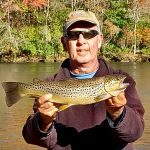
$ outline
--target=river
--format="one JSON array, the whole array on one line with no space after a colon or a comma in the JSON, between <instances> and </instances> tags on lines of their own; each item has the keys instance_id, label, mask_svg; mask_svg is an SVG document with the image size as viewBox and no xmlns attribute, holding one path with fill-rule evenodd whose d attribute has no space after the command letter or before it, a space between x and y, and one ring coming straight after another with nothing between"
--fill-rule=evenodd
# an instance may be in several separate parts
<instances>
[{"instance_id":1,"label":"river","mask_svg":"<svg viewBox=\"0 0 150 150\"><path fill-rule=\"evenodd\" d=\"M28 116L32 113L32 109L33 101L29 101L25 100L20 101L16 104L11 107L8 108L6 104L4 99L5 95L1 85L0 86L0 93L1 97L0 104L0 150L44 150L46 149L40 147L27 144L24 140L22 136L22 128ZM125 71L129 73L135 80L137 84L137 89L143 104L146 112L144 117L145 121L145 130L143 136L138 140L134 143L134 149L137 150L150 150L150 101L149 103L150 95L150 63L111 63L111 65L115 68L120 68ZM0 63L0 81L11 81L28 82L32 82L33 77L34 78L43 78L51 74L55 73L59 69L60 63L20 63L22 64L14 63Z\"/></svg>"}]
</instances>

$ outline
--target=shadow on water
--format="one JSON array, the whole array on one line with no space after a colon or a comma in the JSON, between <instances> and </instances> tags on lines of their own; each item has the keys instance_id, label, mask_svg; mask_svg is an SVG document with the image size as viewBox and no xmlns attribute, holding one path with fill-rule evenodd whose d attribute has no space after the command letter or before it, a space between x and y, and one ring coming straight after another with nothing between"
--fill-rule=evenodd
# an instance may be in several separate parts
<instances>
[{"instance_id":1,"label":"shadow on water","mask_svg":"<svg viewBox=\"0 0 150 150\"><path fill-rule=\"evenodd\" d=\"M0 93L1 97L0 104L0 150L14 149L17 150L44 150L46 149L40 147L27 144L25 142L21 134L22 130L22 128L26 120L30 113L32 113L32 109L33 101L25 100L23 100L19 102L12 107L8 108L6 105L4 98L4 92L0 84ZM144 118L145 116L145 131L143 135L139 140L134 143L134 149L137 150L149 150L150 148L150 140L149 142L150 136L150 103L148 103L148 101L150 97L149 84L150 86L150 63L111 63L112 66L116 68L120 68L125 71L129 73L136 81L137 85L137 89L141 98L143 104L146 112ZM60 63L28 63L20 64L4 63L0 63L0 81L13 81L28 82L32 82L33 78L38 78L42 79L51 74L54 74L59 69Z\"/></svg>"}]
</instances>

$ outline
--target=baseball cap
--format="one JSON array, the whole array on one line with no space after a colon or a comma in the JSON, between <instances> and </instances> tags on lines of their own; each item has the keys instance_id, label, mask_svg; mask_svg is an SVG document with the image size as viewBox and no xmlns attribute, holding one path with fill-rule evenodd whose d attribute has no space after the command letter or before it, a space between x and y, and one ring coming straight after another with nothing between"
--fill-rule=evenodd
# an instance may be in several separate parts
<instances>
[{"instance_id":1,"label":"baseball cap","mask_svg":"<svg viewBox=\"0 0 150 150\"><path fill-rule=\"evenodd\" d=\"M88 22L92 24L97 26L100 31L100 27L99 22L96 17L94 13L90 11L78 10L77 11L73 11L68 15L64 24L63 30L64 34L70 26L79 21L83 21Z\"/></svg>"}]
</instances>

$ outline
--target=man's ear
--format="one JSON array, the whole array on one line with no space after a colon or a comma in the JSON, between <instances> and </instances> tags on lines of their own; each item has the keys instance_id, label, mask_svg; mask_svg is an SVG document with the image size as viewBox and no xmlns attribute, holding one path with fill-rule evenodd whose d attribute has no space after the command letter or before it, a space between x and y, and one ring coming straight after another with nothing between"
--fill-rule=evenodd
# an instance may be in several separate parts
<instances>
[{"instance_id":1,"label":"man's ear","mask_svg":"<svg viewBox=\"0 0 150 150\"><path fill-rule=\"evenodd\" d=\"M103 34L101 34L99 35L99 39L98 48L100 49L103 42Z\"/></svg>"},{"instance_id":2,"label":"man's ear","mask_svg":"<svg viewBox=\"0 0 150 150\"><path fill-rule=\"evenodd\" d=\"M67 53L68 49L67 46L67 42L68 42L66 37L62 36L61 38L61 42L63 46L65 52L66 51Z\"/></svg>"}]
</instances>

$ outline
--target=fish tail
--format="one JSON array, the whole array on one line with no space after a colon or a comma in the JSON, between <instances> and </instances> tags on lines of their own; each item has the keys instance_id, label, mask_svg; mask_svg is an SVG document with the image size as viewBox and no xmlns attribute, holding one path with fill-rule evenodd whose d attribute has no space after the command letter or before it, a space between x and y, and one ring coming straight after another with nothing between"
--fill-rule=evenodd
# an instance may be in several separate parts
<instances>
[{"instance_id":1,"label":"fish tail","mask_svg":"<svg viewBox=\"0 0 150 150\"><path fill-rule=\"evenodd\" d=\"M16 103L20 100L21 96L20 92L19 91L19 84L16 82L2 82L2 85L5 91L6 97L5 98L7 106L9 107Z\"/></svg>"}]
</instances>

